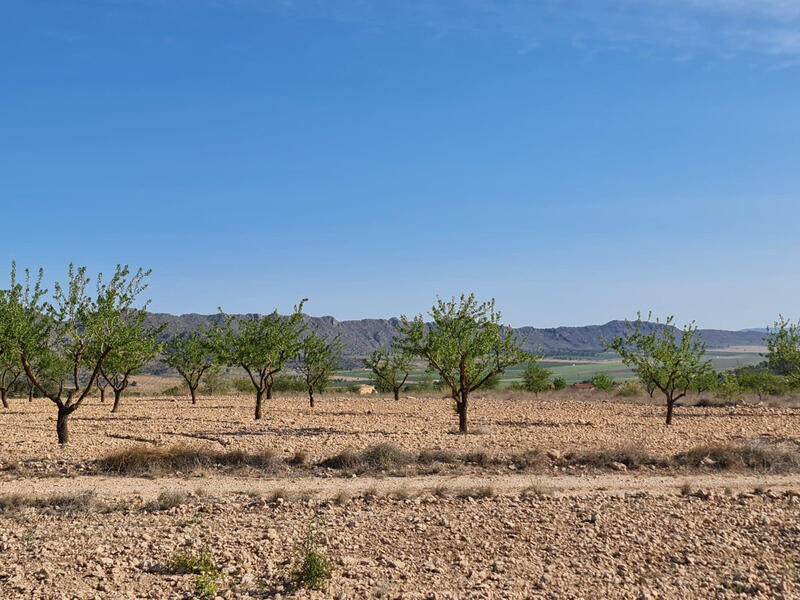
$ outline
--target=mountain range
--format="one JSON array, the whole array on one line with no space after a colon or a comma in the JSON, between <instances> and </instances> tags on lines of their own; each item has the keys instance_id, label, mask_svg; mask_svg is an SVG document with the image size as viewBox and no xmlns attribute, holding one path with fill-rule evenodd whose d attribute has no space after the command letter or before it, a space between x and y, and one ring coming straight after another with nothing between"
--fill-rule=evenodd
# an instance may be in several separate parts
<instances>
[{"instance_id":1,"label":"mountain range","mask_svg":"<svg viewBox=\"0 0 800 600\"><path fill-rule=\"evenodd\" d=\"M625 334L626 328L625 321L614 320L602 325L569 326L550 328L522 327L514 329L526 350L552 357L570 357L594 355L603 351L602 339L610 341L616 336ZM339 336L343 347L343 357L362 357L381 347L389 345L395 336L399 318L337 321L333 316L306 317L308 325L322 335ZM764 330L742 330L736 331L712 329L701 329L699 333L709 348L719 349L734 346L763 346ZM206 315L194 314L174 315L163 313L149 313L148 323L155 326L166 325L165 334L171 336L202 327L219 319L219 315ZM648 322L646 328L651 330L664 326ZM238 319L254 315L236 315Z\"/></svg>"}]
</instances>

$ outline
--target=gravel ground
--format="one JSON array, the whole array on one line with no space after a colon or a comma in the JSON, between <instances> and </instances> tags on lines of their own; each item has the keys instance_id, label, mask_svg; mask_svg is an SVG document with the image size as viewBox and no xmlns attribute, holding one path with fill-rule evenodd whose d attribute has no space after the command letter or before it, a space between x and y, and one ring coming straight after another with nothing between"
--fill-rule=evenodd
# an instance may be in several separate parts
<instances>
[{"instance_id":1,"label":"gravel ground","mask_svg":"<svg viewBox=\"0 0 800 600\"><path fill-rule=\"evenodd\" d=\"M164 445L181 442L217 449L272 450L287 457L303 449L312 460L327 457L347 447L359 449L385 441L413 451L432 448L462 452L485 449L500 457L535 448L559 451L632 447L667 456L702 444L760 438L768 440L800 440L800 410L793 408L772 408L764 406L742 406L722 408L679 407L672 427L663 425L664 409L660 405L612 401L613 397L601 392L575 392L568 390L544 395L540 399L515 392L492 393L491 397L476 397L469 417L475 434L464 436L454 433L457 421L449 402L439 397L393 400L382 397L322 397L313 410L302 397L269 400L264 421L252 420L252 398L245 396L203 398L196 407L184 399L126 397L120 414L110 415L110 405L92 399L70 418L71 442L67 448L58 448L55 437L55 408L48 400L38 399L31 404L14 398L10 410L0 410L0 461L41 460L41 466L86 463L109 451L138 443Z\"/></svg>"},{"instance_id":2,"label":"gravel ground","mask_svg":"<svg viewBox=\"0 0 800 600\"><path fill-rule=\"evenodd\" d=\"M270 400L265 421L252 421L252 399L245 396L203 398L200 404L156 397L128 397L117 416L94 398L71 418L72 443L61 449L55 442L55 410L47 400L12 400L12 408L0 412L0 468L21 463L25 467L0 471L0 599L167 599L196 597L196 575L171 573L167 566L177 552L210 551L223 574L217 595L222 598L537 598L590 599L800 598L800 475L715 472L678 473L646 471L516 473L508 467L408 477L349 478L317 468L287 480L257 472L199 472L152 479L80 474L100 455L134 445L166 446L179 442L215 450L273 451L288 458L301 449L312 462L344 450L388 442L412 451L433 448L462 453L482 449L501 459L533 448L556 454L574 450L633 448L667 456L702 445L760 439L794 447L800 442L800 412L797 408L754 405L721 408L679 407L673 427L663 426L663 408L644 399L622 402L603 393L565 391L537 397L498 392L476 398L469 419L476 434L455 435L456 419L448 402L440 397L393 400L382 397L323 397L312 411L301 397ZM285 583L293 554L311 529L316 532L319 548L332 562L333 576L322 591L294 590ZM73 499L85 489L96 493L84 503Z\"/></svg>"},{"instance_id":3,"label":"gravel ground","mask_svg":"<svg viewBox=\"0 0 800 600\"><path fill-rule=\"evenodd\" d=\"M189 498L186 504L164 510L146 509L137 500L110 506L109 512L66 514L57 509L26 509L0 517L0 598L192 598L196 576L165 573L165 566L176 551L209 550L226 576L217 594L223 598L297 597L328 598L796 598L800 597L800 500L795 493L664 495L654 496L643 492L617 495L609 492L572 497L438 497L430 493L407 499L382 497L333 501L272 501L240 495ZM333 576L323 591L292 591L284 585L287 562L311 527L315 531L320 551L332 560Z\"/></svg>"}]
</instances>

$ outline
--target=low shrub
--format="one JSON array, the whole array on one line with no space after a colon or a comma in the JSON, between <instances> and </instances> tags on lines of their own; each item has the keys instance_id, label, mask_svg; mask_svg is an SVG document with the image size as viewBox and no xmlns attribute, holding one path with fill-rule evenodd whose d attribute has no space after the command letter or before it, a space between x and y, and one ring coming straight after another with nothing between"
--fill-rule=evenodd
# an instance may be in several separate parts
<instances>
[{"instance_id":1,"label":"low shrub","mask_svg":"<svg viewBox=\"0 0 800 600\"><path fill-rule=\"evenodd\" d=\"M634 381L629 380L621 383L616 391L616 395L622 397L635 397L640 395L642 391L641 387L638 383Z\"/></svg>"},{"instance_id":2,"label":"low shrub","mask_svg":"<svg viewBox=\"0 0 800 600\"><path fill-rule=\"evenodd\" d=\"M309 533L302 543L297 547L293 563L288 576L288 582L292 587L300 589L321 590L326 586L332 575L331 563L328 559L318 548L313 533Z\"/></svg>"},{"instance_id":3,"label":"low shrub","mask_svg":"<svg viewBox=\"0 0 800 600\"><path fill-rule=\"evenodd\" d=\"M160 493L156 500L150 503L147 508L154 511L161 510L165 510L182 505L188 502L189 496L186 492L175 490L171 491L165 491Z\"/></svg>"},{"instance_id":4,"label":"low shrub","mask_svg":"<svg viewBox=\"0 0 800 600\"><path fill-rule=\"evenodd\" d=\"M346 449L339 453L320 462L320 466L348 471L361 472L371 471L390 470L410 464L414 461L414 456L396 446L386 443L381 443L367 448L360 452L350 449Z\"/></svg>"},{"instance_id":5,"label":"low shrub","mask_svg":"<svg viewBox=\"0 0 800 600\"><path fill-rule=\"evenodd\" d=\"M597 389L602 391L611 392L614 388L614 384L611 378L605 373L595 373L590 380L590 383Z\"/></svg>"},{"instance_id":6,"label":"low shrub","mask_svg":"<svg viewBox=\"0 0 800 600\"><path fill-rule=\"evenodd\" d=\"M96 462L101 469L127 475L139 475L143 474L156 475L178 471L189 472L201 469L221 467L230 467L234 468L251 467L266 470L275 470L281 463L272 450L267 449L254 453L248 453L242 450L218 451L197 448L186 444L176 444L168 447L135 446L111 452Z\"/></svg>"},{"instance_id":7,"label":"low shrub","mask_svg":"<svg viewBox=\"0 0 800 600\"><path fill-rule=\"evenodd\" d=\"M194 553L188 550L179 550L174 553L167 562L163 570L170 574L219 574L219 569L210 551L207 547L203 547L198 552Z\"/></svg>"},{"instance_id":8,"label":"low shrub","mask_svg":"<svg viewBox=\"0 0 800 600\"><path fill-rule=\"evenodd\" d=\"M739 445L727 444L710 445L696 448L675 455L674 460L677 465L695 468L707 468L718 470L751 471L762 473L776 473L797 472L800 468L800 451L752 443Z\"/></svg>"},{"instance_id":9,"label":"low shrub","mask_svg":"<svg viewBox=\"0 0 800 600\"><path fill-rule=\"evenodd\" d=\"M25 508L52 509L67 512L85 512L91 509L96 503L94 492L87 491L75 493L61 493L42 496L23 494L12 494L0 496L0 512L13 512Z\"/></svg>"}]
</instances>

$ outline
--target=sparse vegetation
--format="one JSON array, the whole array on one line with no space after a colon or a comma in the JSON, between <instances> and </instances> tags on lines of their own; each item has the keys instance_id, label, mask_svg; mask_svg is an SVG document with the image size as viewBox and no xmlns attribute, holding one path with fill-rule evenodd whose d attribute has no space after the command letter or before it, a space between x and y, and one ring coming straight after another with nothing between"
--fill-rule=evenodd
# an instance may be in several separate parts
<instances>
[{"instance_id":1,"label":"sparse vegetation","mask_svg":"<svg viewBox=\"0 0 800 600\"><path fill-rule=\"evenodd\" d=\"M300 345L296 362L296 368L305 384L309 399L309 405L313 408L315 404L314 393L323 391L328 385L332 374L338 362L338 356L341 350L341 344L338 338L329 340L319 336L314 331Z\"/></svg>"},{"instance_id":2,"label":"sparse vegetation","mask_svg":"<svg viewBox=\"0 0 800 600\"><path fill-rule=\"evenodd\" d=\"M276 310L267 316L255 315L238 320L230 316L225 317L222 324L211 330L210 336L212 345L219 361L231 366L241 367L246 373L256 393L254 418L259 421L263 416L263 400L271 398L275 376L284 370L286 363L298 355L301 345L300 337L304 329L302 318L302 309L307 299L303 299L294 309L291 317L282 317Z\"/></svg>"},{"instance_id":3,"label":"sparse vegetation","mask_svg":"<svg viewBox=\"0 0 800 600\"><path fill-rule=\"evenodd\" d=\"M314 533L310 531L305 538L296 548L293 563L288 574L288 582L294 587L300 589L321 590L327 585L332 575L332 568L329 559L319 550Z\"/></svg>"},{"instance_id":4,"label":"sparse vegetation","mask_svg":"<svg viewBox=\"0 0 800 600\"><path fill-rule=\"evenodd\" d=\"M530 392L538 393L550 390L550 380L551 372L541 367L534 356L528 363L523 375L523 389Z\"/></svg>"},{"instance_id":5,"label":"sparse vegetation","mask_svg":"<svg viewBox=\"0 0 800 600\"><path fill-rule=\"evenodd\" d=\"M204 374L213 364L213 354L205 331L198 331L175 336L170 339L163 347L163 359L165 363L177 371L185 381L193 405L197 402L197 389ZM179 386L170 390L181 389Z\"/></svg>"},{"instance_id":6,"label":"sparse vegetation","mask_svg":"<svg viewBox=\"0 0 800 600\"><path fill-rule=\"evenodd\" d=\"M373 352L364 362L365 367L373 373L373 378L376 389L380 392L393 394L395 400L399 400L400 391L407 381L413 365L413 357L401 349L394 349L388 350L380 349Z\"/></svg>"},{"instance_id":7,"label":"sparse vegetation","mask_svg":"<svg viewBox=\"0 0 800 600\"><path fill-rule=\"evenodd\" d=\"M674 405L677 400L683 398L698 378L704 377L710 370L710 361L705 360L705 345L699 337L697 326L693 323L684 327L678 342L672 316L668 318L661 329L643 321L640 314L633 326L628 325L628 332L625 336L619 337L606 346L620 355L624 363L630 366L648 390L657 388L664 394L667 406L666 419L667 426L672 423Z\"/></svg>"},{"instance_id":8,"label":"sparse vegetation","mask_svg":"<svg viewBox=\"0 0 800 600\"><path fill-rule=\"evenodd\" d=\"M449 301L439 299L429 312L433 320L433 327L427 327L421 314L412 320L402 316L398 329L402 337L398 342L398 347L410 354L421 357L429 363L429 368L438 372L442 380L448 387L458 411L460 433L468 433L468 407L470 393L480 388L490 377L502 373L509 367L521 363L531 357L522 351L520 343L512 329L501 325L501 314L496 310L494 300L480 304L472 293L469 297L462 295L459 301L454 298Z\"/></svg>"},{"instance_id":9,"label":"sparse vegetation","mask_svg":"<svg viewBox=\"0 0 800 600\"><path fill-rule=\"evenodd\" d=\"M0 336L0 346L5 354L10 347L31 383L57 407L56 429L59 445L69 442L68 419L83 403L94 387L105 360L113 351L123 351L129 341L127 316L134 310L133 304L146 287L145 281L151 272L140 269L132 274L127 266L118 265L109 281L104 283L102 273L97 276L95 296L87 292L90 282L85 267L76 268L70 263L66 284L55 283L51 301L45 301L47 291L42 286L43 270L32 284L27 270L24 284L16 279L16 266L12 265L10 287L0 293Z\"/></svg>"},{"instance_id":10,"label":"sparse vegetation","mask_svg":"<svg viewBox=\"0 0 800 600\"><path fill-rule=\"evenodd\" d=\"M614 384L611 378L605 373L595 373L590 380L590 382L594 388L602 391L609 392L614 389Z\"/></svg>"}]
</instances>

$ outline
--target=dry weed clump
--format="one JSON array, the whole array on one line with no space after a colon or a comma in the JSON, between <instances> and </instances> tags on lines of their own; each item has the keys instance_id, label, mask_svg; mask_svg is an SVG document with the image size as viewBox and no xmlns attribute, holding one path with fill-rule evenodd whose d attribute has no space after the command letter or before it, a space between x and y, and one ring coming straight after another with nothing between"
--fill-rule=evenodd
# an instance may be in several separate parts
<instances>
[{"instance_id":1,"label":"dry weed clump","mask_svg":"<svg viewBox=\"0 0 800 600\"><path fill-rule=\"evenodd\" d=\"M171 446L163 447L136 446L112 452L99 460L98 464L102 470L128 475L146 475L157 476L178 471L189 472L205 469L222 467L235 468L251 467L263 470L274 471L279 467L281 462L269 448L252 454L242 450L218 451L203 449L184 444L176 444Z\"/></svg>"},{"instance_id":2,"label":"dry weed clump","mask_svg":"<svg viewBox=\"0 0 800 600\"><path fill-rule=\"evenodd\" d=\"M746 444L721 444L698 447L675 455L672 459L677 465L692 468L707 468L717 470L744 471L754 471L760 473L784 473L800 471L800 451L754 443Z\"/></svg>"},{"instance_id":3,"label":"dry weed clump","mask_svg":"<svg viewBox=\"0 0 800 600\"><path fill-rule=\"evenodd\" d=\"M649 453L638 447L623 447L623 448L575 451L567 453L563 458L563 466L583 466L603 470L637 469L644 466L666 467L670 462L666 459Z\"/></svg>"},{"instance_id":4,"label":"dry weed clump","mask_svg":"<svg viewBox=\"0 0 800 600\"><path fill-rule=\"evenodd\" d=\"M86 512L96 505L96 501L93 491L84 491L86 492L53 494L45 496L40 496L25 494L12 494L0 496L0 512L14 512L25 508L50 509L66 512Z\"/></svg>"},{"instance_id":5,"label":"dry weed clump","mask_svg":"<svg viewBox=\"0 0 800 600\"><path fill-rule=\"evenodd\" d=\"M387 443L381 443L367 448L360 452L350 449L346 449L339 453L320 462L319 466L350 472L361 473L393 470L410 464L415 461L415 456L398 447Z\"/></svg>"}]
</instances>

